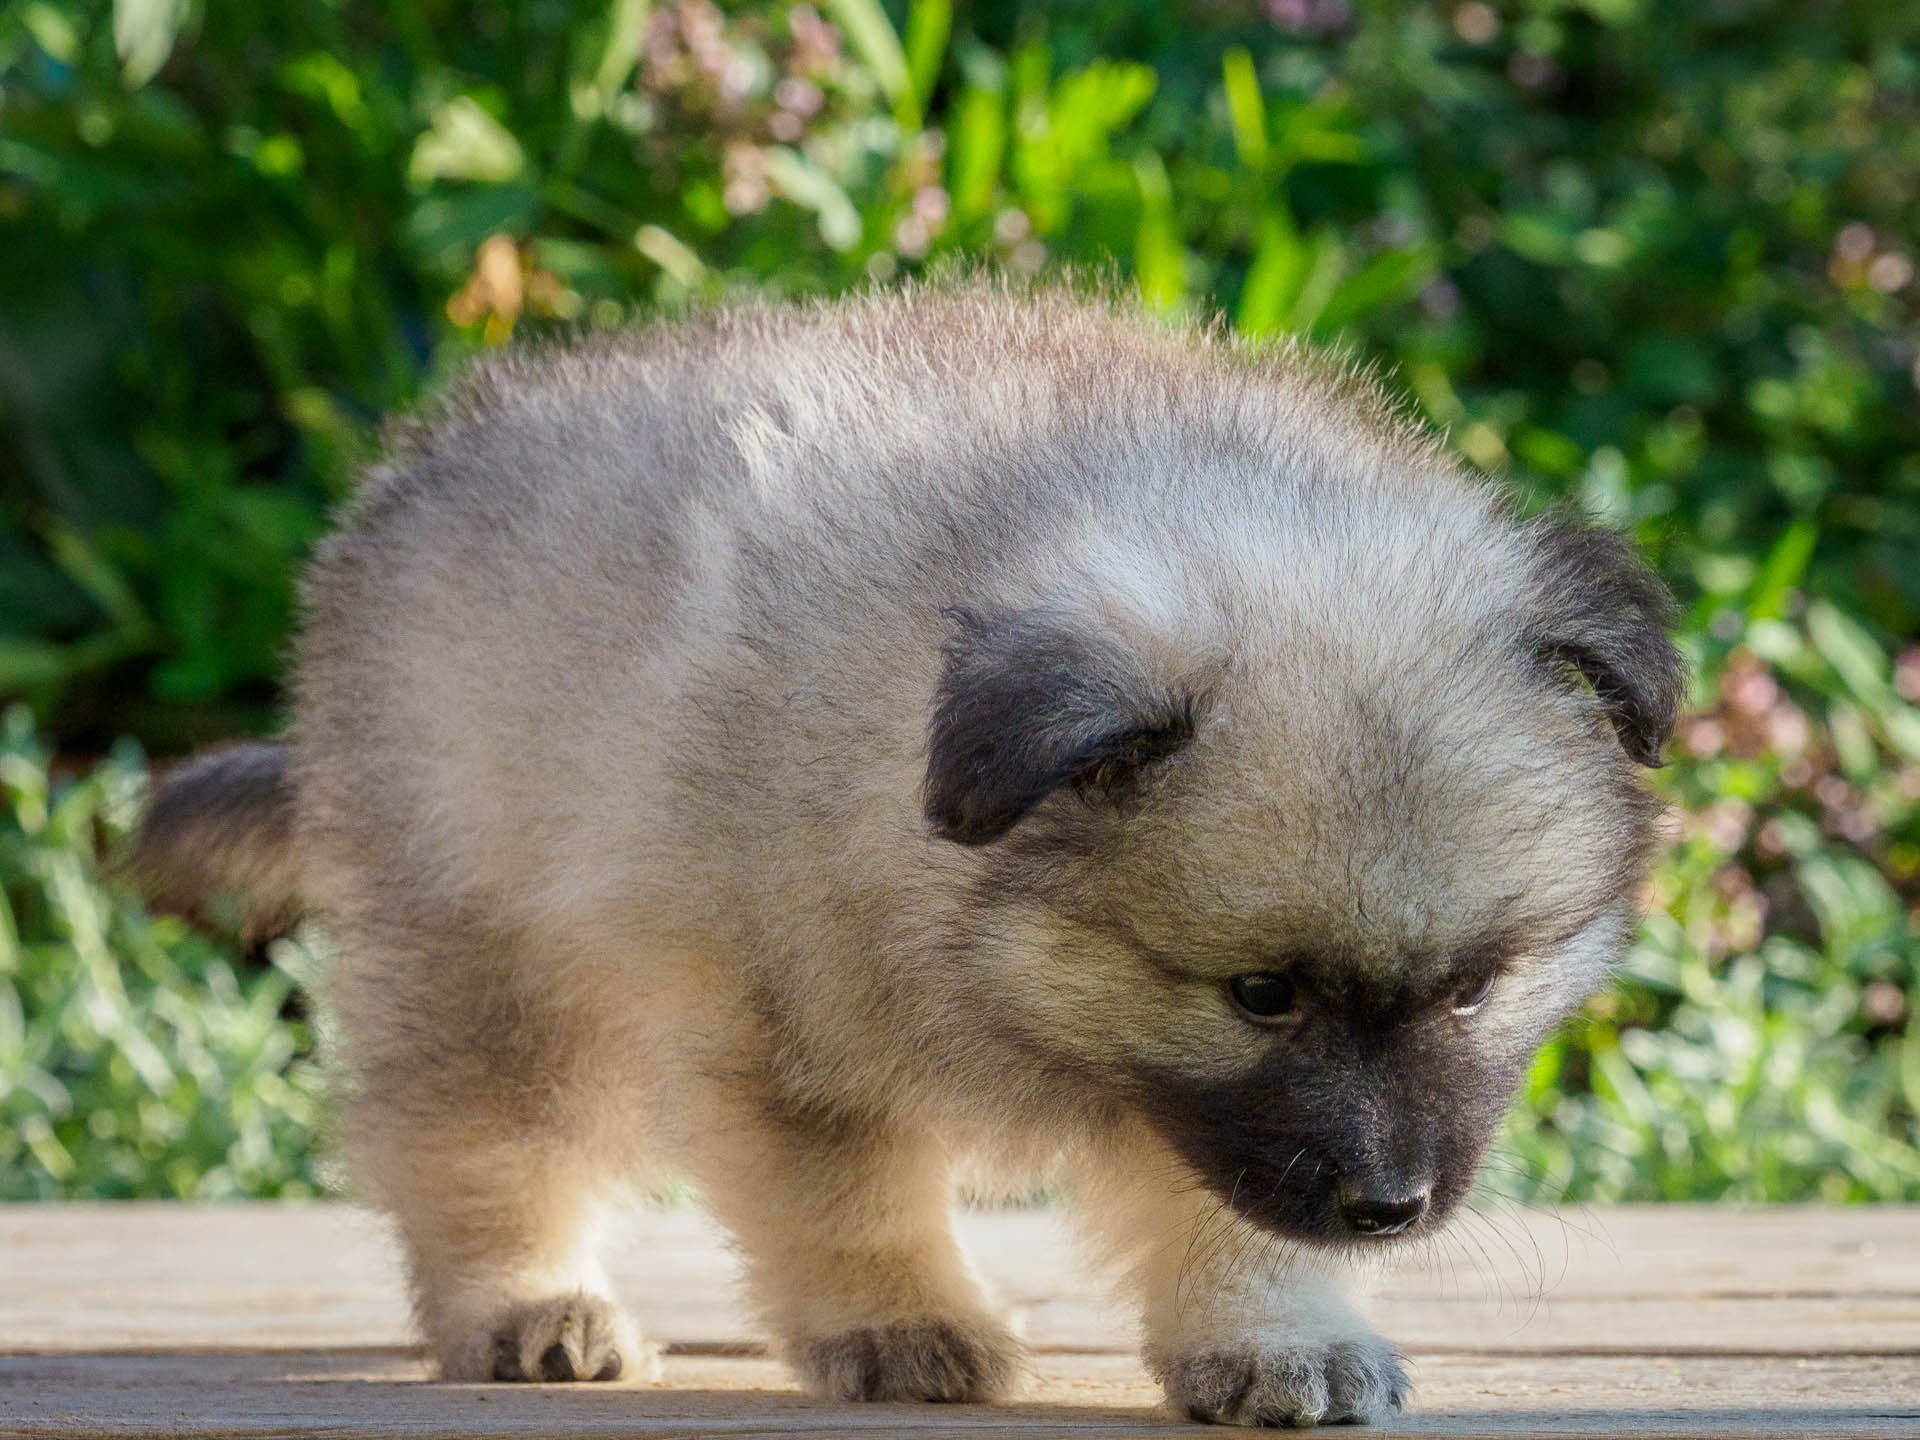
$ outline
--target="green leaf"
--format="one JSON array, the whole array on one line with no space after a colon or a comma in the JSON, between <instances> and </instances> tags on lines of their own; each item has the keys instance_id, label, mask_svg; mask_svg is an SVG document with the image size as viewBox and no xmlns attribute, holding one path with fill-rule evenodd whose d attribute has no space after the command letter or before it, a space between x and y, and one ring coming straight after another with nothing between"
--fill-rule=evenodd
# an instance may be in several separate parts
<instances>
[{"instance_id":1,"label":"green leaf","mask_svg":"<svg viewBox=\"0 0 1920 1440\"><path fill-rule=\"evenodd\" d=\"M828 6L848 38L854 52L873 74L888 99L896 104L913 98L908 67L899 39L878 0L828 0Z\"/></svg>"},{"instance_id":2,"label":"green leaf","mask_svg":"<svg viewBox=\"0 0 1920 1440\"><path fill-rule=\"evenodd\" d=\"M767 178L776 192L816 212L822 239L835 250L849 250L858 243L861 235L860 216L843 188L822 170L794 149L776 146L765 149L764 162Z\"/></svg>"},{"instance_id":3,"label":"green leaf","mask_svg":"<svg viewBox=\"0 0 1920 1440\"><path fill-rule=\"evenodd\" d=\"M956 215L962 219L983 216L994 202L1005 154L1007 135L1004 71L990 67L975 67L958 102L949 133L947 183ZM983 71L988 83L982 83L975 73Z\"/></svg>"},{"instance_id":4,"label":"green leaf","mask_svg":"<svg viewBox=\"0 0 1920 1440\"><path fill-rule=\"evenodd\" d=\"M497 232L520 233L530 226L539 209L541 195L526 185L501 185L437 191L422 199L407 220L402 234L424 263L463 270L471 264L474 250L484 238ZM621 235L631 235L632 224L622 224Z\"/></svg>"},{"instance_id":5,"label":"green leaf","mask_svg":"<svg viewBox=\"0 0 1920 1440\"><path fill-rule=\"evenodd\" d=\"M660 226L647 225L639 228L634 237L634 245L637 250L658 265L689 291L699 290L707 276L706 267L695 252L683 242Z\"/></svg>"},{"instance_id":6,"label":"green leaf","mask_svg":"<svg viewBox=\"0 0 1920 1440\"><path fill-rule=\"evenodd\" d=\"M1235 47L1228 50L1223 58L1223 75L1235 142L1243 165L1252 170L1264 169L1270 156L1264 108L1250 53L1243 48Z\"/></svg>"},{"instance_id":7,"label":"green leaf","mask_svg":"<svg viewBox=\"0 0 1920 1440\"><path fill-rule=\"evenodd\" d=\"M919 110L923 113L931 99L943 65L952 21L952 0L913 0L909 13L904 48L911 92Z\"/></svg>"},{"instance_id":8,"label":"green leaf","mask_svg":"<svg viewBox=\"0 0 1920 1440\"><path fill-rule=\"evenodd\" d=\"M80 33L70 16L57 6L42 0L34 0L15 12L33 41L47 56L63 65L72 65L79 59ZM117 6L115 20L117 29L120 22Z\"/></svg>"},{"instance_id":9,"label":"green leaf","mask_svg":"<svg viewBox=\"0 0 1920 1440\"><path fill-rule=\"evenodd\" d=\"M1165 170L1156 157L1143 156L1134 164L1141 205L1141 218L1135 241L1135 271L1140 294L1156 308L1170 309L1184 299L1187 291L1187 256L1172 217L1171 187Z\"/></svg>"},{"instance_id":10,"label":"green leaf","mask_svg":"<svg viewBox=\"0 0 1920 1440\"><path fill-rule=\"evenodd\" d=\"M1888 661L1885 653L1865 630L1826 600L1816 600L1808 606L1807 633L1816 651L1832 666L1856 697L1868 705L1877 708L1884 707L1892 697Z\"/></svg>"},{"instance_id":11,"label":"green leaf","mask_svg":"<svg viewBox=\"0 0 1920 1440\"><path fill-rule=\"evenodd\" d=\"M1819 526L1811 519L1802 519L1788 526L1772 544L1747 601L1747 614L1754 619L1770 620L1779 618L1784 612L1788 595L1800 584L1819 538Z\"/></svg>"},{"instance_id":12,"label":"green leaf","mask_svg":"<svg viewBox=\"0 0 1920 1440\"><path fill-rule=\"evenodd\" d=\"M1509 250L1523 258L1542 265L1556 267L1566 265L1572 256L1573 234L1563 219L1552 215L1522 211L1509 214L1502 220L1500 238Z\"/></svg>"},{"instance_id":13,"label":"green leaf","mask_svg":"<svg viewBox=\"0 0 1920 1440\"><path fill-rule=\"evenodd\" d=\"M1881 718L1881 724L1889 744L1908 760L1920 763L1920 711L1909 705L1895 704Z\"/></svg>"},{"instance_id":14,"label":"green leaf","mask_svg":"<svg viewBox=\"0 0 1920 1440\"><path fill-rule=\"evenodd\" d=\"M43 527L48 554L68 577L89 595L115 626L135 639L147 636L153 628L144 606L124 577L77 529L56 518L48 518Z\"/></svg>"},{"instance_id":15,"label":"green leaf","mask_svg":"<svg viewBox=\"0 0 1920 1440\"><path fill-rule=\"evenodd\" d=\"M518 177L525 167L525 155L514 135L470 96L459 96L435 110L431 128L417 139L408 166L408 178L418 188L442 179L500 183Z\"/></svg>"},{"instance_id":16,"label":"green leaf","mask_svg":"<svg viewBox=\"0 0 1920 1440\"><path fill-rule=\"evenodd\" d=\"M1418 247L1382 251L1370 258L1356 273L1342 281L1334 288L1315 324L1316 331L1325 334L1334 333L1355 320L1402 298L1418 286L1423 276L1430 272L1435 258L1432 251Z\"/></svg>"},{"instance_id":17,"label":"green leaf","mask_svg":"<svg viewBox=\"0 0 1920 1440\"><path fill-rule=\"evenodd\" d=\"M611 0L608 10L606 40L593 76L593 84L600 100L600 113L606 113L613 99L632 73L641 53L651 10L651 0Z\"/></svg>"},{"instance_id":18,"label":"green leaf","mask_svg":"<svg viewBox=\"0 0 1920 1440\"><path fill-rule=\"evenodd\" d=\"M1282 204L1276 200L1262 216L1253 254L1236 313L1236 325L1242 332L1253 336L1274 333L1283 329L1309 269L1310 255Z\"/></svg>"},{"instance_id":19,"label":"green leaf","mask_svg":"<svg viewBox=\"0 0 1920 1440\"><path fill-rule=\"evenodd\" d=\"M1562 478L1571 478L1581 473L1588 465L1589 457L1579 444L1566 436L1542 427L1528 426L1515 431L1509 438L1510 447L1521 461L1538 472Z\"/></svg>"},{"instance_id":20,"label":"green leaf","mask_svg":"<svg viewBox=\"0 0 1920 1440\"><path fill-rule=\"evenodd\" d=\"M1336 233L1330 227L1320 227L1309 239L1310 264L1296 294L1288 320L1289 329L1299 332L1315 332L1338 286L1345 267L1345 250Z\"/></svg>"},{"instance_id":21,"label":"green leaf","mask_svg":"<svg viewBox=\"0 0 1920 1440\"><path fill-rule=\"evenodd\" d=\"M68 647L51 642L21 637L0 636L0 695L19 695L35 691L65 679L71 672L71 653Z\"/></svg>"},{"instance_id":22,"label":"green leaf","mask_svg":"<svg viewBox=\"0 0 1920 1440\"><path fill-rule=\"evenodd\" d=\"M129 88L136 89L146 84L163 66L171 54L187 15L187 0L114 0L113 28L116 53L122 62L122 79Z\"/></svg>"}]
</instances>

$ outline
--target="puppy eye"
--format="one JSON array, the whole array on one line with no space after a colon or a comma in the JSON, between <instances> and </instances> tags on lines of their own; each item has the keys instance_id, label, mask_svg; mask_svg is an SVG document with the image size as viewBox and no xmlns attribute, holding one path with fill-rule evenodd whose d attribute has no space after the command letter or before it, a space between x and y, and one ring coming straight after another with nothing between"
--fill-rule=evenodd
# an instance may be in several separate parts
<instances>
[{"instance_id":1,"label":"puppy eye","mask_svg":"<svg viewBox=\"0 0 1920 1440\"><path fill-rule=\"evenodd\" d=\"M1455 996L1452 1009L1455 1015L1462 1016L1473 1014L1482 1007L1489 997L1494 986L1496 974L1491 971L1481 980L1465 987Z\"/></svg>"},{"instance_id":2,"label":"puppy eye","mask_svg":"<svg viewBox=\"0 0 1920 1440\"><path fill-rule=\"evenodd\" d=\"M1275 1020L1290 1017L1296 1010L1295 986L1290 978L1282 974L1264 972L1234 977L1230 983L1230 992L1236 1005L1249 1017L1258 1020Z\"/></svg>"}]
</instances>

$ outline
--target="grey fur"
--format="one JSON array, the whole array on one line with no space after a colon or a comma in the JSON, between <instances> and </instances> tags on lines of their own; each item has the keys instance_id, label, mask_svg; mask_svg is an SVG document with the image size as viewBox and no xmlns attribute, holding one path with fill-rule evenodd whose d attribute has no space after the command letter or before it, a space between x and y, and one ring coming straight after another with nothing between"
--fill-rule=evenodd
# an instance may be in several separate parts
<instances>
[{"instance_id":1,"label":"grey fur","mask_svg":"<svg viewBox=\"0 0 1920 1440\"><path fill-rule=\"evenodd\" d=\"M251 942L282 932L298 917L302 886L293 834L293 794L286 777L284 747L267 741L225 745L204 752L170 770L118 867L143 890L154 907L232 931Z\"/></svg>"},{"instance_id":2,"label":"grey fur","mask_svg":"<svg viewBox=\"0 0 1920 1440\"><path fill-rule=\"evenodd\" d=\"M1341 1221L1343 1197L1432 1192L1423 1236L1457 1203L1533 1046L1600 978L1624 939L1653 810L1634 773L1668 733L1680 678L1658 585L1625 547L1569 516L1525 524L1353 373L1303 352L1160 326L1103 302L978 286L753 310L483 360L430 416L404 427L310 573L287 771L296 837L278 864L340 943L324 999L338 1020L347 1143L359 1179L400 1221L425 1334L448 1375L483 1379L507 1351L527 1374L603 1281L592 1251L597 1209L669 1172L691 1175L741 1245L759 1313L808 1383L832 1396L991 1398L1013 1385L1020 1354L954 1249L945 1214L958 1175L1023 1177L1065 1158L1090 1239L1141 1307L1146 1348L1178 1407L1253 1424L1378 1417L1405 1391L1396 1362L1343 1299L1363 1244ZM1248 1022L1229 997L1232 976L1278 969L1295 980L1300 1013ZM267 772L222 760L162 793L158 816L178 816ZM610 1304L593 1352L644 1353ZM143 854L192 830L157 820ZM282 813L278 778L248 813ZM1226 1405L1221 1356L1247 1386ZM1460 1004L1498 971L1484 1007Z\"/></svg>"}]
</instances>

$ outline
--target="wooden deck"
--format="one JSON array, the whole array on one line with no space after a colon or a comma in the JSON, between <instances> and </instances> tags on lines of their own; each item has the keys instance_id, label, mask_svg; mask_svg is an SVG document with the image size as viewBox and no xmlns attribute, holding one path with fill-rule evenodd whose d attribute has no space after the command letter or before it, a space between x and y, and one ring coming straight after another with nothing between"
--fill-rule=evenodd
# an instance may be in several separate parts
<instances>
[{"instance_id":1,"label":"wooden deck","mask_svg":"<svg viewBox=\"0 0 1920 1440\"><path fill-rule=\"evenodd\" d=\"M732 1298L732 1260L698 1215L674 1210L640 1216L613 1263L617 1285L653 1336L669 1345L662 1382L572 1386L431 1385L412 1350L392 1250L370 1216L339 1205L199 1207L0 1207L0 1435L278 1436L622 1436L634 1440L701 1435L1124 1436L1209 1434L1156 1411L1157 1394L1130 1354L1130 1329L1080 1273L1055 1218L1043 1212L962 1216L963 1239L1034 1347L1037 1375L1023 1402L1007 1407L832 1407L802 1398L757 1347ZM1371 1313L1416 1361L1417 1408L1381 1434L1719 1437L1760 1435L1920 1436L1920 1210L1793 1208L1746 1213L1686 1207L1584 1212L1462 1225L1447 1260L1407 1269L1385 1286Z\"/></svg>"}]
</instances>

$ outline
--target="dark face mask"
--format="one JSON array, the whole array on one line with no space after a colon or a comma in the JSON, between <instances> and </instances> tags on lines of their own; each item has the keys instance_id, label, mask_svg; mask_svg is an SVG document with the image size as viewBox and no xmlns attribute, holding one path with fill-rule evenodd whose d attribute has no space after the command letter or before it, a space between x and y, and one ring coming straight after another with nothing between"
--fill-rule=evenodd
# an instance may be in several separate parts
<instances>
[{"instance_id":1,"label":"dark face mask","mask_svg":"<svg viewBox=\"0 0 1920 1440\"><path fill-rule=\"evenodd\" d=\"M1231 1208L1255 1224L1291 1239L1350 1246L1437 1227L1470 1190L1482 1156L1525 1071L1531 1045L1490 1050L1461 1020L1444 1011L1386 1021L1323 1011L1276 1035L1264 1061L1229 1081L1197 1081L1163 1069L1138 1073L1140 1103L1157 1131Z\"/></svg>"}]
</instances>

